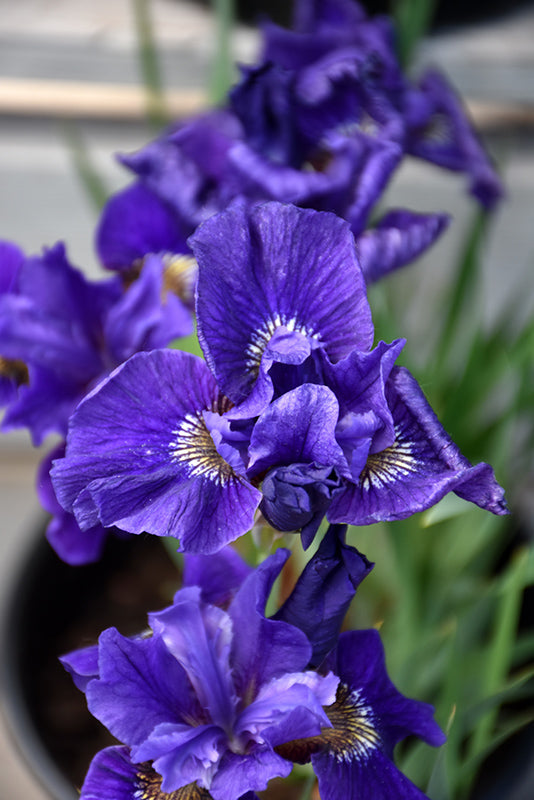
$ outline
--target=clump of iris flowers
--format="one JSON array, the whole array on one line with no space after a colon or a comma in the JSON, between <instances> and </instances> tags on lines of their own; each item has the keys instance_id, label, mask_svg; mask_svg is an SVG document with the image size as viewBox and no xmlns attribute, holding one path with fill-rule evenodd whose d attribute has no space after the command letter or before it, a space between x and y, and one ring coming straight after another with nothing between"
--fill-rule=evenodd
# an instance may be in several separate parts
<instances>
[{"instance_id":1,"label":"clump of iris flowers","mask_svg":"<svg viewBox=\"0 0 534 800\"><path fill-rule=\"evenodd\" d=\"M219 580L208 582L211 599L232 596L226 610L207 600L203 586L186 586L178 591L170 607L149 615L149 633L128 639L112 628L101 634L98 645L63 657L63 663L87 698L90 710L125 745L108 748L95 756L81 792L82 800L109 797L125 800L150 792L149 796L235 800L266 788L271 778L289 775L293 762L312 761L322 798L347 797L426 797L393 766L393 746L408 735L416 735L435 747L445 740L429 705L405 698L395 688L386 674L382 649L377 631L354 631L343 634L317 669L310 668L315 649L303 631L283 618L288 605L294 607L293 624L318 603L309 571L302 575L293 595L274 618L264 616L268 595L289 553L279 550L244 577L236 557L224 550L219 556L227 570L218 570ZM333 604L323 616L323 621L336 627L340 619L329 610L345 603L354 592L338 582L328 595ZM356 551L341 544L353 560L350 568L340 572L354 581L360 581L370 568ZM310 569L324 566L332 552L332 541L310 563ZM327 538L339 539L340 531L331 530Z\"/></svg>"},{"instance_id":2,"label":"clump of iris flowers","mask_svg":"<svg viewBox=\"0 0 534 800\"><path fill-rule=\"evenodd\" d=\"M431 705L404 697L388 678L379 630L345 630L345 617L356 591L375 565L346 542L347 528L404 519L433 506L451 492L498 516L506 513L504 493L488 463L471 464L441 425L414 376L400 363L405 340L376 341L367 288L428 249L449 224L447 215L392 208L377 218L375 212L394 172L408 155L466 175L470 192L485 209L495 208L503 187L452 89L438 72L428 71L414 84L399 67L391 24L384 16L371 20L353 0L297 0L293 30L263 25L260 63L244 68L222 107L176 125L123 161L136 180L109 199L99 220L95 247L109 278L91 283L69 263L63 244L28 259L13 243L0 242L0 401L6 408L3 429L26 426L37 445L51 432L62 440L41 465L37 482L42 505L52 516L47 535L60 556L72 565L99 558L109 529L169 538L170 549L183 551L183 584L168 607L148 614L148 631L129 638L110 627L95 644L62 656L62 663L86 696L90 711L119 741L93 758L80 800L252 800L275 779L287 778L296 765L315 780L322 800L421 800L426 797L394 764L394 746L411 735L437 747L445 741ZM297 567L283 547L270 554L257 546L267 528L270 546L285 533L300 534L304 552ZM227 545L250 533L256 547L253 567ZM177 348L192 330L195 317L201 356Z\"/></svg>"},{"instance_id":3,"label":"clump of iris flowers","mask_svg":"<svg viewBox=\"0 0 534 800\"><path fill-rule=\"evenodd\" d=\"M59 501L83 528L117 525L126 531L178 537L184 551L212 553L252 528L258 506L275 529L301 530L305 546L309 545L324 516L332 523L368 524L375 521L401 519L428 508L451 491L499 515L506 512L502 492L488 464L470 465L442 428L413 376L404 368L393 366L403 342L373 346L373 326L362 273L349 224L334 215L276 203L251 207L239 203L204 223L190 241L198 263L197 315L199 338L207 361L182 352L159 350L137 355L123 365L82 402L71 419L65 458L56 461L51 474Z\"/></svg>"}]
</instances>

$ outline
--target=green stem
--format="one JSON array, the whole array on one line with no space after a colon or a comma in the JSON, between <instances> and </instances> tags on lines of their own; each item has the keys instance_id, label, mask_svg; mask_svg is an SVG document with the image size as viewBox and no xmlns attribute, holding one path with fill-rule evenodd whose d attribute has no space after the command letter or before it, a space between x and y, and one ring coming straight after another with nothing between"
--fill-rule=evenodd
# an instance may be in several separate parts
<instances>
[{"instance_id":1,"label":"green stem","mask_svg":"<svg viewBox=\"0 0 534 800\"><path fill-rule=\"evenodd\" d=\"M235 12L234 0L211 0L215 14L216 29L215 56L212 71L210 90L210 102L216 106L222 104L233 81L233 64L231 42L231 33L233 28Z\"/></svg>"},{"instance_id":2,"label":"green stem","mask_svg":"<svg viewBox=\"0 0 534 800\"><path fill-rule=\"evenodd\" d=\"M166 106L164 90L149 8L149 0L132 0L135 25L137 34L138 56L143 84L145 89L147 114L149 121L158 129L167 124L170 118Z\"/></svg>"}]
</instances>

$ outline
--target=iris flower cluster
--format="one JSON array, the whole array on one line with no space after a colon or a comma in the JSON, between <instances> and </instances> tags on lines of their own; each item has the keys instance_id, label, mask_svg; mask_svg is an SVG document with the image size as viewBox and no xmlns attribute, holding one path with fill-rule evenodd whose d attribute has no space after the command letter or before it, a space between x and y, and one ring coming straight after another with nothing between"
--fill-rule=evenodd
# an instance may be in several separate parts
<instances>
[{"instance_id":1,"label":"iris flower cluster","mask_svg":"<svg viewBox=\"0 0 534 800\"><path fill-rule=\"evenodd\" d=\"M501 184L451 88L433 71L414 84L404 76L395 56L392 27L386 18L369 19L353 0L298 0L292 31L265 24L261 62L245 69L223 107L173 127L135 154L121 158L136 180L109 200L99 221L95 248L111 277L92 283L69 263L62 244L29 258L10 242L0 243L0 400L6 407L3 428L26 426L37 445L51 432L62 441L43 463L37 480L41 501L52 517L47 536L61 557L74 565L99 558L108 531L172 537L185 556L183 585L168 608L148 614L148 630L130 639L109 628L95 645L66 655L61 660L87 698L88 708L121 743L96 755L82 789L81 800L250 800L274 778L288 777L294 764L312 764L322 800L425 798L393 764L394 745L412 734L437 747L445 740L429 706L400 694L388 677L377 630L341 631L349 603L373 565L345 541L346 527L402 519L433 506L450 491L497 515L507 513L503 493L489 464L471 465L444 430L413 375L396 363L406 342L375 342L367 285L414 259L434 242L449 221L443 214L393 209L371 225L371 215L395 169L407 154L465 174L476 199L490 209L502 194ZM252 570L229 545L260 525L295 536L313 553L285 601L273 611L268 599L290 553L279 548ZM180 349L180 339L191 331L195 316L202 357Z\"/></svg>"}]
</instances>

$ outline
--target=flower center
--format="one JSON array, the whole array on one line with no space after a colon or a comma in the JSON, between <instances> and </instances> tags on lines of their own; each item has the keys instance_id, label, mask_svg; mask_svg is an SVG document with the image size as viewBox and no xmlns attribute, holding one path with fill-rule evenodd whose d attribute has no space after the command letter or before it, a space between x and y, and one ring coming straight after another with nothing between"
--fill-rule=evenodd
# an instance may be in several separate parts
<instances>
[{"instance_id":1,"label":"flower center","mask_svg":"<svg viewBox=\"0 0 534 800\"><path fill-rule=\"evenodd\" d=\"M162 778L151 766L148 762L140 764L136 779L136 785L134 793L134 800L212 800L211 796L207 790L200 787L195 783L192 783L170 793L162 792L161 787Z\"/></svg>"},{"instance_id":2,"label":"flower center","mask_svg":"<svg viewBox=\"0 0 534 800\"><path fill-rule=\"evenodd\" d=\"M285 315L276 314L265 321L263 327L252 332L250 340L245 352L246 364L247 369L254 374L258 372L263 354L268 344L276 330L283 327L290 333L296 333L300 334L308 339L318 340L321 336L312 329L298 323L296 318L289 318Z\"/></svg>"},{"instance_id":3,"label":"flower center","mask_svg":"<svg viewBox=\"0 0 534 800\"><path fill-rule=\"evenodd\" d=\"M221 485L226 485L232 477L236 477L236 473L230 464L222 458L218 451L204 419L200 413L196 414L188 413L177 428L173 432L174 438L170 446L171 455L177 461L188 466L190 477L205 477Z\"/></svg>"},{"instance_id":4,"label":"flower center","mask_svg":"<svg viewBox=\"0 0 534 800\"><path fill-rule=\"evenodd\" d=\"M376 726L374 711L362 700L358 689L351 692L347 686L340 683L337 690L335 702L324 709L333 727L323 729L321 735L293 741L275 747L276 752L283 757L301 764L309 761L312 755L319 752L331 754L338 762L350 761L354 759L365 759L371 750L380 748L381 742Z\"/></svg>"},{"instance_id":5,"label":"flower center","mask_svg":"<svg viewBox=\"0 0 534 800\"><path fill-rule=\"evenodd\" d=\"M322 732L320 737L326 744L328 749L338 761L366 758L370 751L380 747L380 737L376 730L375 716L371 708L364 703L358 690L351 692L346 685L340 684L337 691L335 703L325 709L327 715L331 722L333 727Z\"/></svg>"},{"instance_id":6,"label":"flower center","mask_svg":"<svg viewBox=\"0 0 534 800\"><path fill-rule=\"evenodd\" d=\"M17 386L29 384L29 375L27 366L23 361L19 360L4 358L0 356L0 377L5 377L9 379L14 380Z\"/></svg>"},{"instance_id":7,"label":"flower center","mask_svg":"<svg viewBox=\"0 0 534 800\"><path fill-rule=\"evenodd\" d=\"M369 455L360 477L360 483L365 490L381 487L388 483L394 483L400 479L405 478L411 473L416 472L418 466L416 458L414 457L412 444L406 439L402 438L400 430L396 426L395 433L396 439L392 445L379 452Z\"/></svg>"},{"instance_id":8,"label":"flower center","mask_svg":"<svg viewBox=\"0 0 534 800\"><path fill-rule=\"evenodd\" d=\"M175 255L169 254L165 254L163 258L164 267L163 288L164 294L170 292L174 294L187 304L192 304L194 297L194 292L198 267L195 259L191 256L181 254Z\"/></svg>"}]
</instances>

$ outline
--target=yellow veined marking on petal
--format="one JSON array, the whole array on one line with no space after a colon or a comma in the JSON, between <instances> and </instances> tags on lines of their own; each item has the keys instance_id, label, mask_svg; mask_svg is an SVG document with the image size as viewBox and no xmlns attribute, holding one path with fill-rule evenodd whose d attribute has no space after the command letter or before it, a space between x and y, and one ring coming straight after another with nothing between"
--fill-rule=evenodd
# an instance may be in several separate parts
<instances>
[{"instance_id":1,"label":"yellow veined marking on petal","mask_svg":"<svg viewBox=\"0 0 534 800\"><path fill-rule=\"evenodd\" d=\"M27 366L23 361L16 359L10 359L0 356L0 376L2 376L14 380L17 386L29 384L29 374Z\"/></svg>"},{"instance_id":2,"label":"yellow veined marking on petal","mask_svg":"<svg viewBox=\"0 0 534 800\"><path fill-rule=\"evenodd\" d=\"M147 254L147 255L134 261L129 269L120 271L123 285L127 290L139 277L147 258L151 255L159 255L162 259L164 268L162 290L162 301L166 299L168 292L175 294L186 304L192 304L194 295L198 266L196 261L191 255L182 254L166 253Z\"/></svg>"},{"instance_id":3,"label":"yellow veined marking on petal","mask_svg":"<svg viewBox=\"0 0 534 800\"><path fill-rule=\"evenodd\" d=\"M194 414L188 413L178 427L173 432L174 437L170 444L170 450L172 457L181 463L187 465L190 477L205 477L220 485L226 485L232 477L238 477L231 466L218 452L211 435L201 414Z\"/></svg>"},{"instance_id":4,"label":"yellow veined marking on petal","mask_svg":"<svg viewBox=\"0 0 534 800\"><path fill-rule=\"evenodd\" d=\"M320 735L303 739L294 740L275 747L276 752L283 757L298 763L306 763L314 753L322 752L329 753L339 762L367 758L370 752L381 747L381 740L377 730L374 712L365 702L357 690L351 692L347 685L339 683L334 703L324 709L332 725L332 728L324 728Z\"/></svg>"},{"instance_id":5,"label":"yellow veined marking on petal","mask_svg":"<svg viewBox=\"0 0 534 800\"><path fill-rule=\"evenodd\" d=\"M192 783L170 793L163 792L161 789L162 778L152 767L148 762L140 765L136 778L136 785L134 793L135 800L212 800L212 796L207 790L200 787L195 783Z\"/></svg>"},{"instance_id":6,"label":"yellow veined marking on petal","mask_svg":"<svg viewBox=\"0 0 534 800\"><path fill-rule=\"evenodd\" d=\"M340 684L337 691L335 703L324 709L333 727L322 731L321 738L327 745L327 749L339 761L366 758L371 750L379 748L381 744L380 737L376 729L376 722L374 712L361 698L359 691L350 691L346 685Z\"/></svg>"},{"instance_id":7,"label":"yellow veined marking on petal","mask_svg":"<svg viewBox=\"0 0 534 800\"><path fill-rule=\"evenodd\" d=\"M198 268L196 260L191 256L183 254L165 254L163 257L164 268L163 289L164 293L170 292L174 294L187 304L191 304L194 298L194 293Z\"/></svg>"},{"instance_id":8,"label":"yellow veined marking on petal","mask_svg":"<svg viewBox=\"0 0 534 800\"><path fill-rule=\"evenodd\" d=\"M369 455L365 466L360 477L360 483L364 489L379 488L389 483L393 483L400 479L407 477L411 473L415 473L418 468L418 460L414 457L412 443L403 438L400 430L396 427L395 432L396 439L394 443L382 451Z\"/></svg>"}]
</instances>

